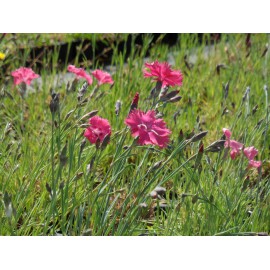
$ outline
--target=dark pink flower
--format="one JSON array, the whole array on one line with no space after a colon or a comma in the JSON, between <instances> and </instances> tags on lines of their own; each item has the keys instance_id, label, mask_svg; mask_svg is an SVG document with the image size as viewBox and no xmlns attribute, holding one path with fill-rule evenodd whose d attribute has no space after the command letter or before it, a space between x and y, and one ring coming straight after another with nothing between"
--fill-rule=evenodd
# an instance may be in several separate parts
<instances>
[{"instance_id":1,"label":"dark pink flower","mask_svg":"<svg viewBox=\"0 0 270 270\"><path fill-rule=\"evenodd\" d=\"M32 80L39 77L39 75L34 72L31 68L22 67L12 72L11 74L14 78L14 84L17 85L23 82L28 85L30 85Z\"/></svg>"},{"instance_id":2,"label":"dark pink flower","mask_svg":"<svg viewBox=\"0 0 270 270\"><path fill-rule=\"evenodd\" d=\"M91 85L92 83L92 78L88 73L87 74L85 70L81 68L77 68L73 65L69 65L67 69L70 72L74 73L77 77L79 80L79 78L83 78L87 80L88 84Z\"/></svg>"},{"instance_id":3,"label":"dark pink flower","mask_svg":"<svg viewBox=\"0 0 270 270\"><path fill-rule=\"evenodd\" d=\"M226 138L226 141L224 145L225 148L230 147L231 149L230 155L233 160L239 155L240 155L241 151L243 148L243 144L238 142L234 140L230 140L231 134L232 134L230 130L225 128L223 128L223 132Z\"/></svg>"},{"instance_id":4,"label":"dark pink flower","mask_svg":"<svg viewBox=\"0 0 270 270\"><path fill-rule=\"evenodd\" d=\"M111 127L108 120L106 119L104 119L98 116L95 116L91 118L90 117L89 122L90 126L88 127L84 133L84 136L94 145L99 137L100 142L102 142L104 138L107 134L111 135Z\"/></svg>"},{"instance_id":5,"label":"dark pink flower","mask_svg":"<svg viewBox=\"0 0 270 270\"><path fill-rule=\"evenodd\" d=\"M94 71L93 70L92 74L98 81L98 85L106 84L107 83L112 85L114 82L110 74L101 70L98 70L98 69Z\"/></svg>"},{"instance_id":6,"label":"dark pink flower","mask_svg":"<svg viewBox=\"0 0 270 270\"><path fill-rule=\"evenodd\" d=\"M138 143L141 145L146 145L148 144L157 145L161 148L166 147L169 141L169 134L172 132L166 128L166 124L163 119L156 118L155 111L151 110L145 113L139 110L134 109L125 120L125 124L129 126L133 137L139 137Z\"/></svg>"},{"instance_id":7,"label":"dark pink flower","mask_svg":"<svg viewBox=\"0 0 270 270\"><path fill-rule=\"evenodd\" d=\"M255 161L254 158L258 153L258 150L253 146L249 147L247 147L243 150L244 154L248 159L249 161L249 166L248 164L249 169L251 167L259 168L261 166L262 162L260 161Z\"/></svg>"},{"instance_id":8,"label":"dark pink flower","mask_svg":"<svg viewBox=\"0 0 270 270\"><path fill-rule=\"evenodd\" d=\"M181 86L183 81L183 76L180 70L179 71L175 70L172 70L170 65L166 62L162 63L160 63L157 61L150 63L145 63L146 69L142 72L144 73L144 77L154 77L154 80L158 81L162 83L162 87L169 86L174 86L176 85Z\"/></svg>"}]
</instances>

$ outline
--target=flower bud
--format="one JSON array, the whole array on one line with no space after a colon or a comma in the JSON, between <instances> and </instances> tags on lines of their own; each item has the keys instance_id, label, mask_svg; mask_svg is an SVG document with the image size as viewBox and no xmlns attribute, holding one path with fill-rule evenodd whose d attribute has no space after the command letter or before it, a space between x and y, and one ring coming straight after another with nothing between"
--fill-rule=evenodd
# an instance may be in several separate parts
<instances>
[{"instance_id":1,"label":"flower bud","mask_svg":"<svg viewBox=\"0 0 270 270\"><path fill-rule=\"evenodd\" d=\"M197 134L196 134L191 138L191 142L195 142L200 140L207 135L208 131L203 131L205 132L201 132Z\"/></svg>"},{"instance_id":2,"label":"flower bud","mask_svg":"<svg viewBox=\"0 0 270 270\"><path fill-rule=\"evenodd\" d=\"M164 102L169 100L175 97L179 92L179 90L175 90L168 93L169 94L164 95L159 99Z\"/></svg>"},{"instance_id":3,"label":"flower bud","mask_svg":"<svg viewBox=\"0 0 270 270\"><path fill-rule=\"evenodd\" d=\"M181 96L177 96L172 98L167 102L174 103L179 101L183 98Z\"/></svg>"},{"instance_id":4,"label":"flower bud","mask_svg":"<svg viewBox=\"0 0 270 270\"><path fill-rule=\"evenodd\" d=\"M221 151L224 147L225 140L219 140L214 142L206 148L205 151L213 152L217 152Z\"/></svg>"},{"instance_id":5,"label":"flower bud","mask_svg":"<svg viewBox=\"0 0 270 270\"><path fill-rule=\"evenodd\" d=\"M138 105L139 97L139 93L137 92L134 97L130 108L129 114L130 114L132 110L137 109Z\"/></svg>"},{"instance_id":6,"label":"flower bud","mask_svg":"<svg viewBox=\"0 0 270 270\"><path fill-rule=\"evenodd\" d=\"M58 93L56 93L52 92L51 95L52 98L50 104L50 109L52 114L58 111L59 109L59 98L60 94Z\"/></svg>"},{"instance_id":7,"label":"flower bud","mask_svg":"<svg viewBox=\"0 0 270 270\"><path fill-rule=\"evenodd\" d=\"M249 85L246 89L246 90L242 98L242 102L244 102L249 94L250 90L250 89Z\"/></svg>"},{"instance_id":8,"label":"flower bud","mask_svg":"<svg viewBox=\"0 0 270 270\"><path fill-rule=\"evenodd\" d=\"M89 85L88 82L84 82L81 88L78 93L77 98L79 102L80 102L85 94L87 89Z\"/></svg>"},{"instance_id":9,"label":"flower bud","mask_svg":"<svg viewBox=\"0 0 270 270\"><path fill-rule=\"evenodd\" d=\"M104 150L109 143L110 141L110 134L106 134L101 144L101 148L100 146L102 152L103 149Z\"/></svg>"},{"instance_id":10,"label":"flower bud","mask_svg":"<svg viewBox=\"0 0 270 270\"><path fill-rule=\"evenodd\" d=\"M117 101L115 105L115 114L118 116L120 112L122 103L120 102L122 101L118 100Z\"/></svg>"}]
</instances>

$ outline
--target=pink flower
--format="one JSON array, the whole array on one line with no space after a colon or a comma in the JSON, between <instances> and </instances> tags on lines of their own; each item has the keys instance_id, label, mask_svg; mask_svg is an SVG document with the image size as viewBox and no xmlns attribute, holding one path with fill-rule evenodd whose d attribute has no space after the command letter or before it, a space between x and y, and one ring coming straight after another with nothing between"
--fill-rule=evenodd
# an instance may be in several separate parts
<instances>
[{"instance_id":1,"label":"pink flower","mask_svg":"<svg viewBox=\"0 0 270 270\"><path fill-rule=\"evenodd\" d=\"M253 168L257 168L261 167L262 163L261 161L249 160L248 167L248 168L255 167Z\"/></svg>"},{"instance_id":2,"label":"pink flower","mask_svg":"<svg viewBox=\"0 0 270 270\"><path fill-rule=\"evenodd\" d=\"M95 116L91 118L90 117L89 122L90 126L88 127L84 133L84 136L94 145L99 137L100 142L102 142L104 138L107 134L111 135L111 127L108 120L106 119L104 119L98 116Z\"/></svg>"},{"instance_id":3,"label":"pink flower","mask_svg":"<svg viewBox=\"0 0 270 270\"><path fill-rule=\"evenodd\" d=\"M256 155L258 154L258 150L253 146L249 147L246 147L243 152L244 152L244 154L249 160L253 160Z\"/></svg>"},{"instance_id":4,"label":"pink flower","mask_svg":"<svg viewBox=\"0 0 270 270\"><path fill-rule=\"evenodd\" d=\"M243 152L244 152L244 155L248 158L249 162L248 164L248 168L252 167L259 168L261 166L262 162L260 161L255 161L254 158L258 153L258 150L253 146L249 147L246 147Z\"/></svg>"},{"instance_id":5,"label":"pink flower","mask_svg":"<svg viewBox=\"0 0 270 270\"><path fill-rule=\"evenodd\" d=\"M98 69L94 71L93 70L92 74L98 81L98 85L101 85L107 83L112 85L114 82L110 74L101 70L98 70Z\"/></svg>"},{"instance_id":6,"label":"pink flower","mask_svg":"<svg viewBox=\"0 0 270 270\"><path fill-rule=\"evenodd\" d=\"M39 75L34 72L31 68L21 67L20 68L12 72L11 74L14 78L14 84L17 85L23 82L28 85L30 85L32 80L39 77Z\"/></svg>"},{"instance_id":7,"label":"pink flower","mask_svg":"<svg viewBox=\"0 0 270 270\"><path fill-rule=\"evenodd\" d=\"M80 68L77 68L73 65L69 65L67 69L70 72L74 73L77 77L79 80L79 78L83 78L87 80L88 84L91 85L92 83L92 77L88 74L86 73L84 69Z\"/></svg>"},{"instance_id":8,"label":"pink flower","mask_svg":"<svg viewBox=\"0 0 270 270\"><path fill-rule=\"evenodd\" d=\"M228 140L230 139L231 135L232 134L230 130L226 128L224 128L222 129L224 134Z\"/></svg>"},{"instance_id":9,"label":"pink flower","mask_svg":"<svg viewBox=\"0 0 270 270\"><path fill-rule=\"evenodd\" d=\"M231 147L232 151L231 149L230 155L233 160L238 156L240 155L243 147L243 144L240 143L235 141L237 143L237 147Z\"/></svg>"},{"instance_id":10,"label":"pink flower","mask_svg":"<svg viewBox=\"0 0 270 270\"><path fill-rule=\"evenodd\" d=\"M172 70L170 65L166 62L162 63L160 63L157 61L150 63L145 63L145 67L149 69L149 71L146 69L142 72L144 73L144 77L154 77L154 80L158 81L162 83L162 87L169 86L173 86L177 85L181 86L183 81L183 76L180 70L179 71L175 70Z\"/></svg>"},{"instance_id":11,"label":"pink flower","mask_svg":"<svg viewBox=\"0 0 270 270\"><path fill-rule=\"evenodd\" d=\"M234 159L240 154L242 149L243 149L243 144L240 143L234 140L230 140L231 134L232 134L230 130L225 128L223 128L223 132L226 138L226 140L225 145L224 143L225 148L229 147L232 149L230 153L231 158ZM259 168L262 164L262 162L260 161L255 161L254 158L258 153L258 150L253 146L249 147L244 148L243 152L246 157L249 159L248 168L252 167Z\"/></svg>"},{"instance_id":12,"label":"pink flower","mask_svg":"<svg viewBox=\"0 0 270 270\"><path fill-rule=\"evenodd\" d=\"M225 148L230 147L232 149L230 153L230 155L233 160L239 155L240 155L241 151L243 148L243 144L238 142L234 140L230 140L231 135L232 133L229 129L223 128L223 132L226 138L226 140L225 145L224 143Z\"/></svg>"},{"instance_id":13,"label":"pink flower","mask_svg":"<svg viewBox=\"0 0 270 270\"><path fill-rule=\"evenodd\" d=\"M157 145L161 148L166 147L169 141L169 134L172 132L166 128L166 123L161 119L156 118L155 111L149 111L145 113L139 110L133 109L125 121L125 124L129 126L131 129L132 136L134 137L138 136L139 138L138 143L141 145L146 145L148 144Z\"/></svg>"}]
</instances>

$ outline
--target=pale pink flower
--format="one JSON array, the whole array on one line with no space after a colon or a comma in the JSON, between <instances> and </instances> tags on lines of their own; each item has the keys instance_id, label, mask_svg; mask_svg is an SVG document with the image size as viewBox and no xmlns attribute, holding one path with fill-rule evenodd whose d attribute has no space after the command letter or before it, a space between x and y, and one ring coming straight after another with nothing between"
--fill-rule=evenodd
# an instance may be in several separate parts
<instances>
[{"instance_id":1,"label":"pale pink flower","mask_svg":"<svg viewBox=\"0 0 270 270\"><path fill-rule=\"evenodd\" d=\"M20 68L12 72L11 74L14 78L14 84L17 85L23 82L28 85L30 85L32 80L36 78L41 77L39 75L34 72L31 68L21 67Z\"/></svg>"},{"instance_id":2,"label":"pale pink flower","mask_svg":"<svg viewBox=\"0 0 270 270\"><path fill-rule=\"evenodd\" d=\"M235 159L241 152L243 148L243 144L240 143L234 140L230 140L230 138L232 134L230 130L225 128L222 128L223 132L226 138L226 140L225 145L224 143L225 148L230 147L231 149L230 155L232 159ZM258 153L258 150L253 146L249 147L244 148L243 152L246 157L249 159L248 168L253 167L258 168L261 166L262 162L260 161L255 161L254 158Z\"/></svg>"},{"instance_id":3,"label":"pale pink flower","mask_svg":"<svg viewBox=\"0 0 270 270\"><path fill-rule=\"evenodd\" d=\"M162 87L169 86L174 86L176 85L181 86L183 81L183 76L180 70L179 71L175 70L172 70L170 65L166 62L160 63L157 61L150 63L145 63L146 69L143 71L144 77L154 77L154 80L162 83ZM148 69L150 70L148 72L147 68Z\"/></svg>"},{"instance_id":4,"label":"pale pink flower","mask_svg":"<svg viewBox=\"0 0 270 270\"><path fill-rule=\"evenodd\" d=\"M107 134L111 135L111 127L108 120L106 119L104 119L98 116L95 116L91 118L90 117L89 122L90 126L88 127L84 133L84 135L92 144L96 144L98 137L101 143Z\"/></svg>"},{"instance_id":5,"label":"pale pink flower","mask_svg":"<svg viewBox=\"0 0 270 270\"><path fill-rule=\"evenodd\" d=\"M241 154L241 149L243 148L231 148L231 152L230 153L231 159L233 159L233 160L238 156Z\"/></svg>"},{"instance_id":6,"label":"pale pink flower","mask_svg":"<svg viewBox=\"0 0 270 270\"><path fill-rule=\"evenodd\" d=\"M93 70L92 74L98 81L98 85L106 84L107 83L112 85L114 82L110 74L101 70L98 70L98 69L94 71Z\"/></svg>"},{"instance_id":7,"label":"pale pink flower","mask_svg":"<svg viewBox=\"0 0 270 270\"><path fill-rule=\"evenodd\" d=\"M249 160L248 167L248 168L255 167L253 168L257 168L261 167L262 163L261 161Z\"/></svg>"},{"instance_id":8,"label":"pale pink flower","mask_svg":"<svg viewBox=\"0 0 270 270\"><path fill-rule=\"evenodd\" d=\"M156 118L155 111L151 110L145 113L139 110L133 109L125 121L125 124L129 126L133 137L138 137L138 145L146 145L148 144L157 145L161 148L166 147L169 141L169 134L172 132L166 128L166 124L163 119Z\"/></svg>"},{"instance_id":9,"label":"pale pink flower","mask_svg":"<svg viewBox=\"0 0 270 270\"><path fill-rule=\"evenodd\" d=\"M230 139L231 135L232 134L230 130L226 128L221 129L223 130L223 132L227 139Z\"/></svg>"},{"instance_id":10,"label":"pale pink flower","mask_svg":"<svg viewBox=\"0 0 270 270\"><path fill-rule=\"evenodd\" d=\"M223 128L223 132L226 138L226 141L224 145L225 148L230 147L231 149L230 155L233 160L239 155L240 155L241 151L243 148L243 144L234 140L230 140L231 135L232 133L229 129Z\"/></svg>"},{"instance_id":11,"label":"pale pink flower","mask_svg":"<svg viewBox=\"0 0 270 270\"><path fill-rule=\"evenodd\" d=\"M253 160L256 155L258 154L258 150L253 146L249 147L244 148L243 153L244 151L244 155L250 160Z\"/></svg>"},{"instance_id":12,"label":"pale pink flower","mask_svg":"<svg viewBox=\"0 0 270 270\"><path fill-rule=\"evenodd\" d=\"M86 79L89 85L91 85L93 80L92 81L92 77L87 73L86 72L85 70L81 68L77 68L73 65L69 65L67 69L70 72L74 73L77 77L78 79L82 78Z\"/></svg>"},{"instance_id":13,"label":"pale pink flower","mask_svg":"<svg viewBox=\"0 0 270 270\"><path fill-rule=\"evenodd\" d=\"M248 168L252 167L259 168L261 166L262 162L260 161L255 161L254 158L258 153L258 150L253 146L249 147L247 147L243 150L244 154L248 159L249 160L248 167Z\"/></svg>"}]
</instances>

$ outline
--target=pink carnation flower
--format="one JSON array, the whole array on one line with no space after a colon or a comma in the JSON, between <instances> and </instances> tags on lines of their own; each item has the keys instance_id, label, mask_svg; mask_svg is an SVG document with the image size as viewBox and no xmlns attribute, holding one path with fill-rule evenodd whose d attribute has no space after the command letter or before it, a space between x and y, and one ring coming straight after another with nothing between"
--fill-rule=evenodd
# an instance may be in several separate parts
<instances>
[{"instance_id":1,"label":"pink carnation flower","mask_svg":"<svg viewBox=\"0 0 270 270\"><path fill-rule=\"evenodd\" d=\"M157 61L150 63L145 63L146 69L143 71L144 77L154 77L154 80L158 81L162 83L162 87L169 86L174 86L176 85L181 86L183 81L183 76L180 70L179 71L175 70L172 70L170 65L166 62L162 63L160 63ZM147 68L148 69L150 70L148 72Z\"/></svg>"},{"instance_id":2,"label":"pink carnation flower","mask_svg":"<svg viewBox=\"0 0 270 270\"><path fill-rule=\"evenodd\" d=\"M31 68L21 67L20 68L12 72L11 74L14 78L14 84L17 85L23 82L28 85L30 85L32 80L39 77L39 75L34 72Z\"/></svg>"},{"instance_id":3,"label":"pink carnation flower","mask_svg":"<svg viewBox=\"0 0 270 270\"><path fill-rule=\"evenodd\" d=\"M223 132L226 138L226 140L225 145L224 143L225 148L230 147L231 149L230 155L233 160L239 155L240 155L241 151L243 148L243 144L238 142L234 140L230 140L231 134L232 134L230 130L225 128L223 128Z\"/></svg>"},{"instance_id":4,"label":"pink carnation flower","mask_svg":"<svg viewBox=\"0 0 270 270\"><path fill-rule=\"evenodd\" d=\"M249 166L248 164L249 169L251 167L259 168L261 166L262 162L260 161L255 161L254 158L258 153L258 150L253 146L249 147L247 147L243 150L244 154L248 159L249 161Z\"/></svg>"},{"instance_id":5,"label":"pink carnation flower","mask_svg":"<svg viewBox=\"0 0 270 270\"><path fill-rule=\"evenodd\" d=\"M87 74L85 70L81 68L77 68L73 65L69 65L67 69L70 72L74 73L77 77L79 80L79 78L83 78L87 80L88 84L91 85L92 83L92 77L88 74Z\"/></svg>"},{"instance_id":6,"label":"pink carnation flower","mask_svg":"<svg viewBox=\"0 0 270 270\"><path fill-rule=\"evenodd\" d=\"M99 137L100 142L102 142L104 138L107 134L111 135L111 127L108 120L106 119L104 119L98 116L95 116L91 118L90 117L89 122L90 126L88 127L84 133L84 136L94 145Z\"/></svg>"},{"instance_id":7,"label":"pink carnation flower","mask_svg":"<svg viewBox=\"0 0 270 270\"><path fill-rule=\"evenodd\" d=\"M101 70L98 70L98 69L94 71L93 70L92 74L98 81L98 85L106 84L107 83L112 85L114 82L110 74Z\"/></svg>"},{"instance_id":8,"label":"pink carnation flower","mask_svg":"<svg viewBox=\"0 0 270 270\"><path fill-rule=\"evenodd\" d=\"M166 124L163 119L156 118L155 111L149 111L145 113L139 110L133 109L125 121L125 124L131 128L131 132L133 137L139 137L138 143L141 145L146 145L148 144L157 145L161 148L166 147L169 141L169 134L172 132L166 128Z\"/></svg>"}]
</instances>

